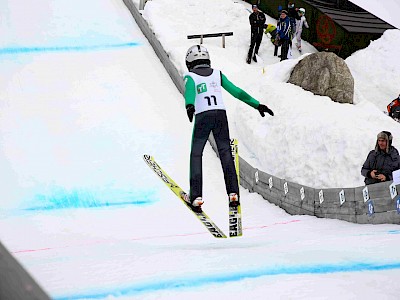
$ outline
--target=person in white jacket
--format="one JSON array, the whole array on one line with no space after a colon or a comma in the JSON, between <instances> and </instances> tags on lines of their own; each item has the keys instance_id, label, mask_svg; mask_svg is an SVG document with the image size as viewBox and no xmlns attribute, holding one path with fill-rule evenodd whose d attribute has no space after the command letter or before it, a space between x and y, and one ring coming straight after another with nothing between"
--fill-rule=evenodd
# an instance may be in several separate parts
<instances>
[{"instance_id":1,"label":"person in white jacket","mask_svg":"<svg viewBox=\"0 0 400 300\"><path fill-rule=\"evenodd\" d=\"M300 20L296 20L296 40L297 40L296 44L297 48L300 53L302 52L301 45L301 37L303 26L304 26L307 28L309 28L305 15L305 10L304 8L300 8L298 12L300 17Z\"/></svg>"}]
</instances>

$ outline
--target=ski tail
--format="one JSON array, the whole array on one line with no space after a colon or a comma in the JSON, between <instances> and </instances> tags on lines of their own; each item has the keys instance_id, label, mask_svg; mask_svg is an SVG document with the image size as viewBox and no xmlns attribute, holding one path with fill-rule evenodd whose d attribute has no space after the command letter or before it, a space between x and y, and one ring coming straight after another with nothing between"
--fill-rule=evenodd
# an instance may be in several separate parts
<instances>
[{"instance_id":1,"label":"ski tail","mask_svg":"<svg viewBox=\"0 0 400 300\"><path fill-rule=\"evenodd\" d=\"M240 199L239 197L239 205L234 207L230 206L229 207L229 236L232 237L237 237L242 236L242 219ZM230 143L231 147L231 151L235 166L237 176L238 180L238 184L240 184L240 175L239 162L238 141L235 139L231 139Z\"/></svg>"}]
</instances>

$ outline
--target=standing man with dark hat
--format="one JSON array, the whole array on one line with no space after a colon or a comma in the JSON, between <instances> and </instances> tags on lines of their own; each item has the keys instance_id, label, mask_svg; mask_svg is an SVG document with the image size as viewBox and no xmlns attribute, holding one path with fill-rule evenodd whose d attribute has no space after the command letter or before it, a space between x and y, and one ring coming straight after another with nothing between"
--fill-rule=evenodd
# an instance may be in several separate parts
<instances>
[{"instance_id":1,"label":"standing man with dark hat","mask_svg":"<svg viewBox=\"0 0 400 300\"><path fill-rule=\"evenodd\" d=\"M230 142L229 129L225 106L222 97L222 87L233 96L259 111L262 117L267 113L273 116L272 110L229 81L227 77L220 71L212 68L208 51L204 46L198 45L193 45L187 52L185 61L189 72L184 75L185 87L185 94L184 92L186 111L190 122L194 121L190 159L190 196L184 199L191 205L193 211L200 212L203 203L202 194L202 157L204 148L210 134L212 132L216 142L223 172L230 206L239 206L239 189L236 171L231 153Z\"/></svg>"},{"instance_id":2,"label":"standing man with dark hat","mask_svg":"<svg viewBox=\"0 0 400 300\"><path fill-rule=\"evenodd\" d=\"M266 20L264 13L259 10L258 5L254 4L252 7L253 12L251 13L249 17L249 21L251 26L251 41L249 50L246 62L250 64L252 58L256 63L257 61L256 54L258 54L258 52L263 36L264 27Z\"/></svg>"},{"instance_id":3,"label":"standing man with dark hat","mask_svg":"<svg viewBox=\"0 0 400 300\"><path fill-rule=\"evenodd\" d=\"M292 34L291 38L293 38L296 32L297 21L299 21L301 17L300 16L298 13L298 8L296 8L294 3L293 2L289 2L288 5L287 14L290 20L291 26Z\"/></svg>"},{"instance_id":4,"label":"standing man with dark hat","mask_svg":"<svg viewBox=\"0 0 400 300\"><path fill-rule=\"evenodd\" d=\"M370 151L365 162L364 163L361 170L361 174L365 177L365 184L367 185L387 181L393 180L392 172L400 169L400 158L398 150L392 145L393 138L391 133L387 131L381 131L377 136L377 141L375 147L375 149Z\"/></svg>"}]
</instances>

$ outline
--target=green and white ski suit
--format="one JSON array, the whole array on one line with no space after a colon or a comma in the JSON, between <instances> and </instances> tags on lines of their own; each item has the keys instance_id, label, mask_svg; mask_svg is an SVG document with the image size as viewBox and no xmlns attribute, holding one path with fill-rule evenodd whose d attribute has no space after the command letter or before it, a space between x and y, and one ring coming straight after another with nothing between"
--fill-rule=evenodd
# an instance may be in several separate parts
<instances>
[{"instance_id":1,"label":"green and white ski suit","mask_svg":"<svg viewBox=\"0 0 400 300\"><path fill-rule=\"evenodd\" d=\"M192 142L190 158L190 197L191 201L198 197L202 197L202 157L205 144L209 136L210 132L212 132L216 142L224 175L226 190L227 194L234 193L239 194L238 182L233 159L231 154L229 130L225 107L222 97L222 92L221 88L223 88L236 98L255 108L259 107L259 102L244 91L230 82L227 78L221 71L207 67L197 67L184 75L185 87L185 106L192 104L195 108L195 119L192 137Z\"/></svg>"}]
</instances>

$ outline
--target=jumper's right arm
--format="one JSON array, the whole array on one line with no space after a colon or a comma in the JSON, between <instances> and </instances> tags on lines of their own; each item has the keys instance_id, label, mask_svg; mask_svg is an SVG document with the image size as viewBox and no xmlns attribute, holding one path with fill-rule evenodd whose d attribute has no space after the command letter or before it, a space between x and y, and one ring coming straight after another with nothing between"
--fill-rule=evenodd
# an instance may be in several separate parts
<instances>
[{"instance_id":1,"label":"jumper's right arm","mask_svg":"<svg viewBox=\"0 0 400 300\"><path fill-rule=\"evenodd\" d=\"M190 76L186 75L184 78L185 86L185 91L184 95L185 101L185 105L188 117L190 122L192 122L194 113L195 111L195 107L194 105L196 96L196 92L194 80Z\"/></svg>"},{"instance_id":2,"label":"jumper's right arm","mask_svg":"<svg viewBox=\"0 0 400 300\"><path fill-rule=\"evenodd\" d=\"M184 95L185 101L185 107L186 107L191 104L192 105L194 105L195 101L196 93L194 80L188 75L187 74L184 78L185 86L185 91Z\"/></svg>"}]
</instances>

